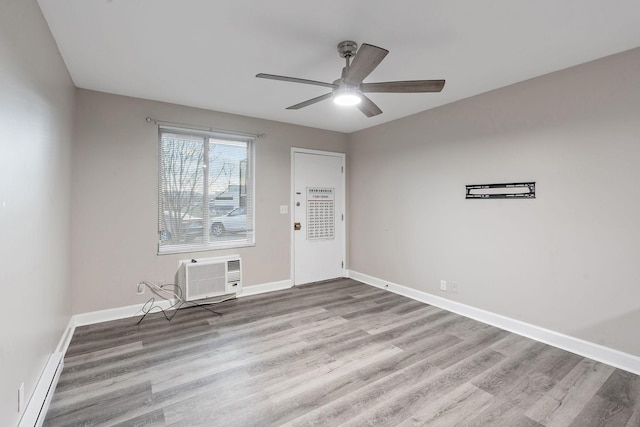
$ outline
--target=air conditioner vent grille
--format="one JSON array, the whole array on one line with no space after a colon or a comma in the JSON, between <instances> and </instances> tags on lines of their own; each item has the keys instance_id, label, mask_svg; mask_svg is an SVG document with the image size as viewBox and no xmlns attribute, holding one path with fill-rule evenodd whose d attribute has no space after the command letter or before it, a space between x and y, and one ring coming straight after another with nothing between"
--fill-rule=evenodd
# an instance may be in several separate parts
<instances>
[{"instance_id":1,"label":"air conditioner vent grille","mask_svg":"<svg viewBox=\"0 0 640 427\"><path fill-rule=\"evenodd\" d=\"M241 263L239 257L222 257L218 258L201 259L194 262L191 260L185 260L180 262L179 281L184 291L185 300L195 300L219 296L236 293L240 293L242 289L241 278Z\"/></svg>"},{"instance_id":2,"label":"air conditioner vent grille","mask_svg":"<svg viewBox=\"0 0 640 427\"><path fill-rule=\"evenodd\" d=\"M240 260L231 260L227 262L227 283L238 283L241 279L241 275Z\"/></svg>"}]
</instances>

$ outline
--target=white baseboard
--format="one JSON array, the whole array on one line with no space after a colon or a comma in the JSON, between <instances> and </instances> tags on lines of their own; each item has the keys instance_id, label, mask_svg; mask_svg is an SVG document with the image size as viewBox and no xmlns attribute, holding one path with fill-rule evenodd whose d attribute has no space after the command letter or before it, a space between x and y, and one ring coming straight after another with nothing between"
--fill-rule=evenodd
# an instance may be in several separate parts
<instances>
[{"instance_id":1,"label":"white baseboard","mask_svg":"<svg viewBox=\"0 0 640 427\"><path fill-rule=\"evenodd\" d=\"M19 427L26 427L41 426L43 423L60 375L62 371L64 356L71 340L75 326L73 316L69 321L56 347L55 352L51 354L39 379L35 389L30 398L24 413L19 423Z\"/></svg>"},{"instance_id":2,"label":"white baseboard","mask_svg":"<svg viewBox=\"0 0 640 427\"><path fill-rule=\"evenodd\" d=\"M242 292L237 297L242 297L260 294L275 291L287 289L293 287L293 281L289 279L280 281L243 287Z\"/></svg>"},{"instance_id":3,"label":"white baseboard","mask_svg":"<svg viewBox=\"0 0 640 427\"><path fill-rule=\"evenodd\" d=\"M73 315L69 326L74 328L80 326L121 319L143 314L142 308L145 304L138 304L128 306ZM238 297L242 297L291 288L293 281L289 279L280 281L250 286L244 286ZM155 302L156 305L165 310L169 309L173 305L173 301L162 300Z\"/></svg>"},{"instance_id":4,"label":"white baseboard","mask_svg":"<svg viewBox=\"0 0 640 427\"><path fill-rule=\"evenodd\" d=\"M66 328L61 337L56 348L55 352L65 354L69 345L75 329L75 321L72 315L69 321Z\"/></svg>"},{"instance_id":5,"label":"white baseboard","mask_svg":"<svg viewBox=\"0 0 640 427\"><path fill-rule=\"evenodd\" d=\"M393 292L461 315L558 348L607 364L635 374L640 375L640 357L564 334L477 308L444 298L354 271L349 271L348 277L366 284Z\"/></svg>"},{"instance_id":6,"label":"white baseboard","mask_svg":"<svg viewBox=\"0 0 640 427\"><path fill-rule=\"evenodd\" d=\"M56 352L50 356L31 397L19 422L18 427L40 427L43 423L63 366L64 353Z\"/></svg>"},{"instance_id":7,"label":"white baseboard","mask_svg":"<svg viewBox=\"0 0 640 427\"><path fill-rule=\"evenodd\" d=\"M78 314L72 316L72 322L75 327L109 321L121 319L143 314L142 310L145 304L138 304L128 306ZM158 306L164 310L170 309L173 304L173 300L162 300L154 302L154 305Z\"/></svg>"}]
</instances>

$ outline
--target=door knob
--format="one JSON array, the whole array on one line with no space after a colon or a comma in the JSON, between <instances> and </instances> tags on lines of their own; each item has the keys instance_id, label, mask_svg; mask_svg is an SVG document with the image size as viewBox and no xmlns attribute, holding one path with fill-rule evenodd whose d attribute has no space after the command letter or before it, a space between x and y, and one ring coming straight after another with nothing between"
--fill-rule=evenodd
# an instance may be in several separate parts
<instances>
[{"instance_id":1,"label":"door knob","mask_svg":"<svg viewBox=\"0 0 640 427\"><path fill-rule=\"evenodd\" d=\"M301 230L301 223L299 222L294 222L294 230L296 231Z\"/></svg>"}]
</instances>

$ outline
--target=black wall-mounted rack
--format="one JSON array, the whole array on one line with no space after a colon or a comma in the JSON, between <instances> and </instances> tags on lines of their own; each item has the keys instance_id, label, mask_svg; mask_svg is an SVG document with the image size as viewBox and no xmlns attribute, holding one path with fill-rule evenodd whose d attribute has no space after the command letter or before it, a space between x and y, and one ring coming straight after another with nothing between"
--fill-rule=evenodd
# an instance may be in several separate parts
<instances>
[{"instance_id":1,"label":"black wall-mounted rack","mask_svg":"<svg viewBox=\"0 0 640 427\"><path fill-rule=\"evenodd\" d=\"M518 183L491 184L471 185L466 185L466 199L510 199L531 198L535 198L535 182L522 182ZM520 190L514 191L514 189L522 189Z\"/></svg>"}]
</instances>

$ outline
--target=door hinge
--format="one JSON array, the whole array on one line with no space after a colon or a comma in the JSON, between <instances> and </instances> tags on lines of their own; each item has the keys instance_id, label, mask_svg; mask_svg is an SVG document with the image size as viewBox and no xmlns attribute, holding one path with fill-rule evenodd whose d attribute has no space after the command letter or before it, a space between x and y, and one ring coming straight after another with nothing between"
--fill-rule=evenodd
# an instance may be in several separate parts
<instances>
[{"instance_id":1,"label":"door hinge","mask_svg":"<svg viewBox=\"0 0 640 427\"><path fill-rule=\"evenodd\" d=\"M344 168L345 167L341 166L341 173L344 173Z\"/></svg>"},{"instance_id":2,"label":"door hinge","mask_svg":"<svg viewBox=\"0 0 640 427\"><path fill-rule=\"evenodd\" d=\"M344 263L342 260L341 264L341 268L344 268Z\"/></svg>"},{"instance_id":3,"label":"door hinge","mask_svg":"<svg viewBox=\"0 0 640 427\"><path fill-rule=\"evenodd\" d=\"M344 221L344 214L341 215L341 220Z\"/></svg>"}]
</instances>

